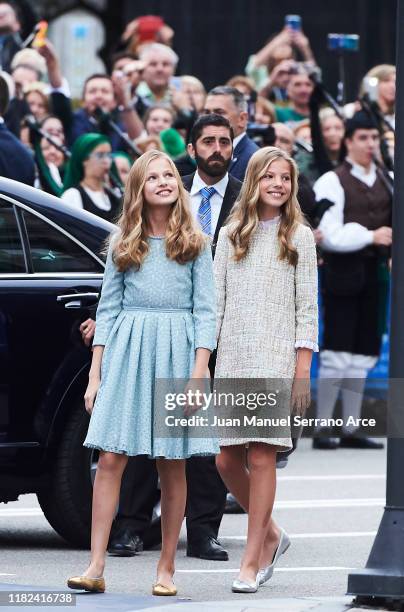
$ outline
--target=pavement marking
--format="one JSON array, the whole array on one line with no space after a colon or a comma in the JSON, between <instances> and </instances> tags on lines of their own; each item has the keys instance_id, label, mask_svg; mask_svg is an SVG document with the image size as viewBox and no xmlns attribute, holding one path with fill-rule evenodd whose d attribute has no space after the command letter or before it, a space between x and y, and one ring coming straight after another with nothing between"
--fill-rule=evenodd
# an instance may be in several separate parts
<instances>
[{"instance_id":1,"label":"pavement marking","mask_svg":"<svg viewBox=\"0 0 404 612\"><path fill-rule=\"evenodd\" d=\"M16 576L16 574L4 573L0 573L0 576Z\"/></svg>"},{"instance_id":2,"label":"pavement marking","mask_svg":"<svg viewBox=\"0 0 404 612\"><path fill-rule=\"evenodd\" d=\"M313 499L301 500L275 501L274 508L277 509L296 509L313 508L315 509L341 507L362 507L385 506L385 498L336 498L334 499Z\"/></svg>"},{"instance_id":3,"label":"pavement marking","mask_svg":"<svg viewBox=\"0 0 404 612\"><path fill-rule=\"evenodd\" d=\"M288 536L292 539L296 539L329 538L362 537L373 537L378 533L375 531L371 531L367 532L330 532L298 533L288 533ZM244 541L247 539L246 536L232 536L220 535L220 540L237 540Z\"/></svg>"},{"instance_id":4,"label":"pavement marking","mask_svg":"<svg viewBox=\"0 0 404 612\"><path fill-rule=\"evenodd\" d=\"M386 474L351 474L343 475L337 474L339 475L314 475L310 476L304 475L300 476L296 475L286 476L278 476L277 479L278 482L287 481L321 481L344 480L357 480L361 479L366 480L382 479L386 479Z\"/></svg>"},{"instance_id":5,"label":"pavement marking","mask_svg":"<svg viewBox=\"0 0 404 612\"><path fill-rule=\"evenodd\" d=\"M350 571L356 569L352 567L328 566L320 566L316 567L283 567L274 569L275 572L299 572L303 571L307 572L326 571ZM179 569L175 568L177 573L238 573L240 568L230 569Z\"/></svg>"},{"instance_id":6,"label":"pavement marking","mask_svg":"<svg viewBox=\"0 0 404 612\"><path fill-rule=\"evenodd\" d=\"M337 499L319 499L276 501L273 507L277 510L286 509L308 509L312 508L316 509L344 507L373 507L385 505L385 498L349 498ZM44 516L41 508L10 508L0 509L0 518L11 517L15 518L20 517L35 517Z\"/></svg>"},{"instance_id":7,"label":"pavement marking","mask_svg":"<svg viewBox=\"0 0 404 612\"><path fill-rule=\"evenodd\" d=\"M41 508L37 508L33 507L33 508L5 508L0 509L0 518L9 516L10 517L20 517L18 516L25 517L44 516L43 512Z\"/></svg>"}]
</instances>

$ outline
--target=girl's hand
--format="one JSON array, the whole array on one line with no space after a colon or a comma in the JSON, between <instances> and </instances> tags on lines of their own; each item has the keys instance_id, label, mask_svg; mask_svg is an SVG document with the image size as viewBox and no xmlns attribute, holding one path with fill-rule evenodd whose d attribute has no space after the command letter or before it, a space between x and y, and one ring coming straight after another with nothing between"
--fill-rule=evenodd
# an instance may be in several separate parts
<instances>
[{"instance_id":1,"label":"girl's hand","mask_svg":"<svg viewBox=\"0 0 404 612\"><path fill-rule=\"evenodd\" d=\"M303 416L310 405L311 400L310 385L310 376L305 376L303 377L296 375L293 382L292 389L291 399L292 409L292 413L301 416Z\"/></svg>"},{"instance_id":2,"label":"girl's hand","mask_svg":"<svg viewBox=\"0 0 404 612\"><path fill-rule=\"evenodd\" d=\"M91 415L93 410L95 399L101 382L99 378L90 378L84 397L85 403L85 408L87 412Z\"/></svg>"},{"instance_id":3,"label":"girl's hand","mask_svg":"<svg viewBox=\"0 0 404 612\"><path fill-rule=\"evenodd\" d=\"M206 372L202 372L194 371L184 390L185 394L190 394L192 401L185 406L184 407L184 415L189 416L201 409L206 403L205 397L207 393L210 393L210 385L206 383L206 379L210 380L210 374L208 369Z\"/></svg>"},{"instance_id":4,"label":"girl's hand","mask_svg":"<svg viewBox=\"0 0 404 612\"><path fill-rule=\"evenodd\" d=\"M96 323L93 319L89 318L80 325L80 327L79 327L83 342L84 342L85 346L90 346L91 341L94 336L95 332Z\"/></svg>"}]
</instances>

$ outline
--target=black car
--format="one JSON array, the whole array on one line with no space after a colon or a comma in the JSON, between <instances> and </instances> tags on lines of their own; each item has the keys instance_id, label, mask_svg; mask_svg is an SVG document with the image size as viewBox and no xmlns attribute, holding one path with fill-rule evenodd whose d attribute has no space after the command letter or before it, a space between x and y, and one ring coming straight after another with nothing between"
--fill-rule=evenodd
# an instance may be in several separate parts
<instances>
[{"instance_id":1,"label":"black car","mask_svg":"<svg viewBox=\"0 0 404 612\"><path fill-rule=\"evenodd\" d=\"M79 324L88 317L97 301L104 270L103 248L105 240L113 229L113 225L87 212L74 209L60 200L41 191L11 180L0 178L0 502L14 501L23 493L36 493L47 520L60 535L75 545L88 546L90 533L92 480L98 454L82 446L89 420L84 408L83 396L87 384L91 353L83 344L79 331Z\"/></svg>"}]
</instances>

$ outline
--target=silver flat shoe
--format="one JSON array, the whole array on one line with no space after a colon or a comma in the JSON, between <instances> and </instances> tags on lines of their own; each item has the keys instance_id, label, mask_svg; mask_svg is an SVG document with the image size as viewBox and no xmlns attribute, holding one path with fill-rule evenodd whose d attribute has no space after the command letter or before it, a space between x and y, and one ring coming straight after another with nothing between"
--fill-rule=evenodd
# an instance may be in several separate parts
<instances>
[{"instance_id":1,"label":"silver flat shoe","mask_svg":"<svg viewBox=\"0 0 404 612\"><path fill-rule=\"evenodd\" d=\"M251 583L237 579L233 581L232 586L232 592L241 593L254 593L258 591L259 583L259 573L257 573L255 583Z\"/></svg>"},{"instance_id":2,"label":"silver flat shoe","mask_svg":"<svg viewBox=\"0 0 404 612\"><path fill-rule=\"evenodd\" d=\"M280 540L278 546L276 550L271 564L259 570L257 577L258 577L259 585L260 586L266 582L272 577L274 570L276 564L280 556L285 553L291 544L290 539L286 532L281 528Z\"/></svg>"}]
</instances>

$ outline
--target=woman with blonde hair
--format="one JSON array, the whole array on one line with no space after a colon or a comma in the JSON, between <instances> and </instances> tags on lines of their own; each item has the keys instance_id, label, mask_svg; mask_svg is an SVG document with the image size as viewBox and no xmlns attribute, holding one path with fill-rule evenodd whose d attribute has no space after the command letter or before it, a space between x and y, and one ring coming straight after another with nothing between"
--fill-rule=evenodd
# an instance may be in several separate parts
<instances>
[{"instance_id":1,"label":"woman with blonde hair","mask_svg":"<svg viewBox=\"0 0 404 612\"><path fill-rule=\"evenodd\" d=\"M283 398L274 409L270 408L267 417L288 418L291 407L301 414L310 403L310 369L312 352L317 350L317 272L316 251L312 230L304 224L296 197L298 172L296 164L286 153L275 147L265 147L254 153L249 162L244 183L227 225L219 233L214 265L217 295L217 356L215 379L217 386L226 382L220 379L264 379L283 389ZM276 454L291 448L290 426L277 427L276 423L257 431L245 426L237 437L227 429L219 429L221 451L217 458L217 467L227 487L248 513L248 536L238 579L233 582L232 591L251 593L272 576L277 559L287 550L290 543L286 532L277 526L271 517L276 487Z\"/></svg>"},{"instance_id":2,"label":"woman with blonde hair","mask_svg":"<svg viewBox=\"0 0 404 612\"><path fill-rule=\"evenodd\" d=\"M377 89L377 102L380 108L381 113L394 124L395 116L396 81L396 68L394 65L386 64L378 65L369 70L362 82L361 89L361 94L363 94L367 85L370 86L374 85Z\"/></svg>"},{"instance_id":3,"label":"woman with blonde hair","mask_svg":"<svg viewBox=\"0 0 404 612\"><path fill-rule=\"evenodd\" d=\"M112 522L117 505L122 475L129 455L147 455L156 460L161 486L162 547L157 569L157 580L153 587L153 595L175 595L177 591L173 579L176 548L185 510L186 492L185 459L195 455L217 454L219 448L216 440L189 436L186 429L175 429L170 436L164 426L165 413L162 394L156 396L158 379L208 379L208 364L210 353L215 347L215 294L210 244L194 223L190 212L187 194L173 162L161 151L148 151L132 165L125 189L123 211L118 223L119 232L111 237L101 296L98 308L89 381L85 396L85 406L91 418L84 446L100 450L93 494L91 549L91 562L84 575L71 578L67 582L70 588L101 592L105 590L104 572L105 556Z\"/></svg>"}]
</instances>

